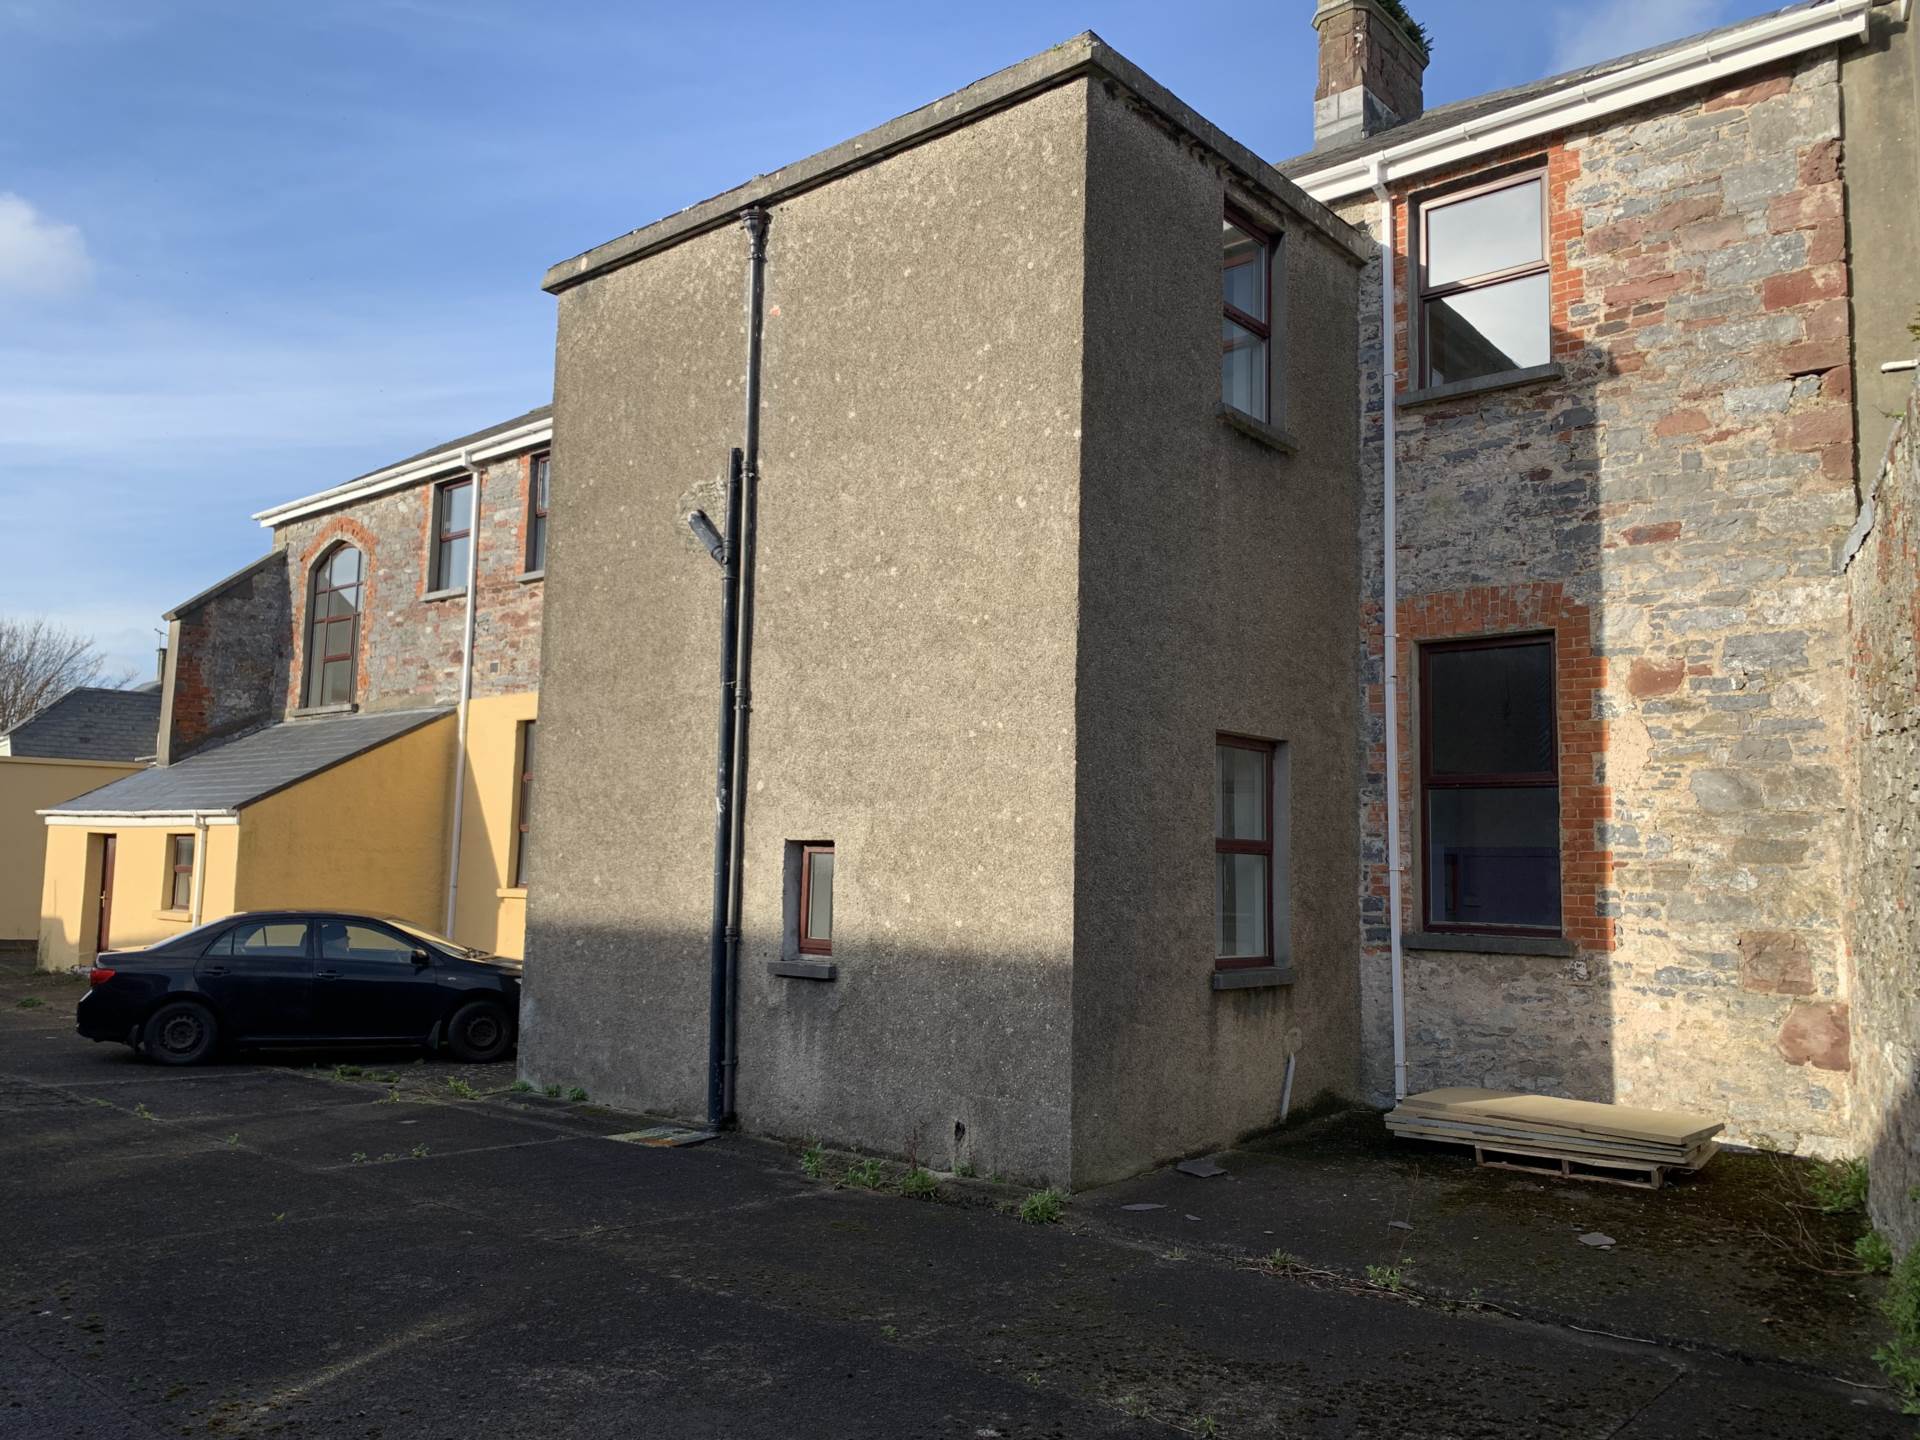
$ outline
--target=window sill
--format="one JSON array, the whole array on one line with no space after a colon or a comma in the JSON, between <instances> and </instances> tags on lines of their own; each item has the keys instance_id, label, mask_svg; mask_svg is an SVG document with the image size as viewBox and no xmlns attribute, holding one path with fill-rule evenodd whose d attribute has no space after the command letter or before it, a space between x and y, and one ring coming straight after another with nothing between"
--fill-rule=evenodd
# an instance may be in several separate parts
<instances>
[{"instance_id":1,"label":"window sill","mask_svg":"<svg viewBox=\"0 0 1920 1440\"><path fill-rule=\"evenodd\" d=\"M543 581L546 574L544 568L536 570L531 570L521 574L516 578L519 584L528 584Z\"/></svg>"},{"instance_id":2,"label":"window sill","mask_svg":"<svg viewBox=\"0 0 1920 1440\"><path fill-rule=\"evenodd\" d=\"M1223 424L1257 442L1284 455L1293 455L1297 449L1297 444L1291 435L1277 427L1222 402L1216 405L1216 416Z\"/></svg>"},{"instance_id":3,"label":"window sill","mask_svg":"<svg viewBox=\"0 0 1920 1440\"><path fill-rule=\"evenodd\" d=\"M191 911L186 909L159 909L152 912L152 919L174 923L189 923L191 919Z\"/></svg>"},{"instance_id":4,"label":"window sill","mask_svg":"<svg viewBox=\"0 0 1920 1440\"><path fill-rule=\"evenodd\" d=\"M1492 374L1406 392L1399 397L1397 404L1401 410L1530 384L1564 378L1564 368L1558 361L1545 364Z\"/></svg>"},{"instance_id":5,"label":"window sill","mask_svg":"<svg viewBox=\"0 0 1920 1440\"><path fill-rule=\"evenodd\" d=\"M1212 973L1212 990L1219 991L1272 988L1291 985L1295 980L1291 964L1216 970Z\"/></svg>"},{"instance_id":6,"label":"window sill","mask_svg":"<svg viewBox=\"0 0 1920 1440\"><path fill-rule=\"evenodd\" d=\"M1496 954L1569 958L1575 956L1577 948L1573 942L1560 937L1496 934L1405 932L1402 936L1402 948L1410 950L1480 954Z\"/></svg>"},{"instance_id":7,"label":"window sill","mask_svg":"<svg viewBox=\"0 0 1920 1440\"><path fill-rule=\"evenodd\" d=\"M457 588L442 589L425 592L419 599L424 603L440 602L453 599L464 598L466 594L466 588L462 586Z\"/></svg>"},{"instance_id":8,"label":"window sill","mask_svg":"<svg viewBox=\"0 0 1920 1440\"><path fill-rule=\"evenodd\" d=\"M768 969L771 974L778 977L830 982L837 978L837 966L829 962L809 960L787 959L769 962Z\"/></svg>"},{"instance_id":9,"label":"window sill","mask_svg":"<svg viewBox=\"0 0 1920 1440\"><path fill-rule=\"evenodd\" d=\"M516 899L524 901L527 895L527 887L503 887L495 889L496 898L503 899Z\"/></svg>"},{"instance_id":10,"label":"window sill","mask_svg":"<svg viewBox=\"0 0 1920 1440\"><path fill-rule=\"evenodd\" d=\"M343 702L329 705L300 707L291 712L294 719L347 714L357 712L357 702Z\"/></svg>"}]
</instances>

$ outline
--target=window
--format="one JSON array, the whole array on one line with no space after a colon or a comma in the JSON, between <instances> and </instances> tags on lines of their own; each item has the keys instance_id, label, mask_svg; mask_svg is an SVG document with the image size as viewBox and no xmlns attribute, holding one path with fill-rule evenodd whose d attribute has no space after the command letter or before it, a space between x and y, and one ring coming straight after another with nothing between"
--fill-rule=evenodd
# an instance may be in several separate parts
<instances>
[{"instance_id":1,"label":"window","mask_svg":"<svg viewBox=\"0 0 1920 1440\"><path fill-rule=\"evenodd\" d=\"M1267 236L1231 209L1223 221L1222 403L1263 422L1269 419L1270 277L1270 243Z\"/></svg>"},{"instance_id":2,"label":"window","mask_svg":"<svg viewBox=\"0 0 1920 1440\"><path fill-rule=\"evenodd\" d=\"M802 954L830 955L832 951L833 889L835 854L832 843L805 844L801 847L798 948Z\"/></svg>"},{"instance_id":3,"label":"window","mask_svg":"<svg viewBox=\"0 0 1920 1440\"><path fill-rule=\"evenodd\" d=\"M526 564L528 572L543 572L545 566L550 469L550 453L539 453L531 457L529 479L529 512L527 557Z\"/></svg>"},{"instance_id":4,"label":"window","mask_svg":"<svg viewBox=\"0 0 1920 1440\"><path fill-rule=\"evenodd\" d=\"M1216 965L1220 968L1256 967L1275 963L1272 941L1274 844L1273 765L1275 746L1266 742L1221 736L1216 745L1215 824L1216 876Z\"/></svg>"},{"instance_id":5,"label":"window","mask_svg":"<svg viewBox=\"0 0 1920 1440\"><path fill-rule=\"evenodd\" d=\"M1552 637L1533 635L1423 646L1421 654L1422 775L1424 824L1423 885L1428 929L1557 934L1560 930L1559 811Z\"/></svg>"},{"instance_id":6,"label":"window","mask_svg":"<svg viewBox=\"0 0 1920 1440\"><path fill-rule=\"evenodd\" d=\"M309 641L305 703L310 707L350 703L354 695L358 626L362 605L363 561L359 550L343 544L331 550L314 570L309 607Z\"/></svg>"},{"instance_id":7,"label":"window","mask_svg":"<svg viewBox=\"0 0 1920 1440\"><path fill-rule=\"evenodd\" d=\"M307 925L303 922L247 922L235 926L212 943L204 953L208 956L255 957L305 957Z\"/></svg>"},{"instance_id":8,"label":"window","mask_svg":"<svg viewBox=\"0 0 1920 1440\"><path fill-rule=\"evenodd\" d=\"M471 479L460 479L439 484L434 491L434 524L435 544L429 587L433 592L465 587L469 566L469 548L472 543L473 485Z\"/></svg>"},{"instance_id":9,"label":"window","mask_svg":"<svg viewBox=\"0 0 1920 1440\"><path fill-rule=\"evenodd\" d=\"M363 961L411 966L416 945L384 930L365 925L341 921L321 921L318 926L321 959Z\"/></svg>"},{"instance_id":10,"label":"window","mask_svg":"<svg viewBox=\"0 0 1920 1440\"><path fill-rule=\"evenodd\" d=\"M175 834L169 836L168 908L183 911L190 910L192 903L192 886L195 852L195 836L191 834Z\"/></svg>"},{"instance_id":11,"label":"window","mask_svg":"<svg viewBox=\"0 0 1920 1440\"><path fill-rule=\"evenodd\" d=\"M1544 174L1536 172L1424 202L1421 207L1421 329L1425 384L1431 386L1545 364L1550 358L1549 295Z\"/></svg>"},{"instance_id":12,"label":"window","mask_svg":"<svg viewBox=\"0 0 1920 1440\"><path fill-rule=\"evenodd\" d=\"M521 888L526 888L529 871L529 822L535 753L536 722L529 720L520 725L520 764L516 811L517 817L512 885Z\"/></svg>"}]
</instances>

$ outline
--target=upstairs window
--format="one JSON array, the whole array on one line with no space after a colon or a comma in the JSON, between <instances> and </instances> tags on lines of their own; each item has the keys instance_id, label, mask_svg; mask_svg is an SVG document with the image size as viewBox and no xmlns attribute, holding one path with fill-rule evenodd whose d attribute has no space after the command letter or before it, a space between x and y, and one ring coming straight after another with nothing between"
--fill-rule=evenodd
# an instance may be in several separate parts
<instances>
[{"instance_id":1,"label":"upstairs window","mask_svg":"<svg viewBox=\"0 0 1920 1440\"><path fill-rule=\"evenodd\" d=\"M471 478L442 482L434 491L434 529L435 541L429 589L436 592L464 588L467 579L472 528L474 491Z\"/></svg>"},{"instance_id":2,"label":"upstairs window","mask_svg":"<svg viewBox=\"0 0 1920 1440\"><path fill-rule=\"evenodd\" d=\"M526 564L527 572L543 572L545 568L550 467L550 453L533 455L530 462L528 538Z\"/></svg>"},{"instance_id":3,"label":"upstairs window","mask_svg":"<svg viewBox=\"0 0 1920 1440\"><path fill-rule=\"evenodd\" d=\"M801 848L798 939L798 949L802 954L827 955L832 954L833 888L835 854L832 842L805 844Z\"/></svg>"},{"instance_id":4,"label":"upstairs window","mask_svg":"<svg viewBox=\"0 0 1920 1440\"><path fill-rule=\"evenodd\" d=\"M174 834L169 837L169 863L168 908L177 911L189 911L192 904L192 888L195 854L195 836L191 834Z\"/></svg>"},{"instance_id":5,"label":"upstairs window","mask_svg":"<svg viewBox=\"0 0 1920 1440\"><path fill-rule=\"evenodd\" d=\"M1421 650L1421 684L1424 889L1428 930L1558 934L1561 928L1560 829L1553 643L1550 636L1534 635L1428 645Z\"/></svg>"},{"instance_id":6,"label":"upstairs window","mask_svg":"<svg viewBox=\"0 0 1920 1440\"><path fill-rule=\"evenodd\" d=\"M1424 386L1435 386L1545 364L1550 359L1549 284L1544 173L1535 172L1431 199L1420 205L1420 324Z\"/></svg>"},{"instance_id":7,"label":"upstairs window","mask_svg":"<svg viewBox=\"0 0 1920 1440\"><path fill-rule=\"evenodd\" d=\"M1231 209L1223 221L1222 401L1226 405L1264 423L1270 419L1269 353L1271 334L1270 305L1271 238Z\"/></svg>"},{"instance_id":8,"label":"upstairs window","mask_svg":"<svg viewBox=\"0 0 1920 1440\"><path fill-rule=\"evenodd\" d=\"M358 549L342 544L331 550L314 569L309 598L309 641L307 658L306 705L312 707L349 704L354 696L358 632L364 577L363 559Z\"/></svg>"}]
</instances>

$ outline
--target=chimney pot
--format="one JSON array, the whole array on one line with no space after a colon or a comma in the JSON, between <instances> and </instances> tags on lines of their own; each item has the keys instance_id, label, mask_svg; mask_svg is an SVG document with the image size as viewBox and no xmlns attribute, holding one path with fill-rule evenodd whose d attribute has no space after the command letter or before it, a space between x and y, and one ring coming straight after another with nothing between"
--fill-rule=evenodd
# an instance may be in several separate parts
<instances>
[{"instance_id":1,"label":"chimney pot","mask_svg":"<svg viewBox=\"0 0 1920 1440\"><path fill-rule=\"evenodd\" d=\"M1318 34L1318 80L1315 96L1315 149L1322 149L1371 136L1419 116L1423 109L1423 74L1429 59L1423 43L1405 24L1377 0L1317 0L1313 23Z\"/></svg>"}]
</instances>

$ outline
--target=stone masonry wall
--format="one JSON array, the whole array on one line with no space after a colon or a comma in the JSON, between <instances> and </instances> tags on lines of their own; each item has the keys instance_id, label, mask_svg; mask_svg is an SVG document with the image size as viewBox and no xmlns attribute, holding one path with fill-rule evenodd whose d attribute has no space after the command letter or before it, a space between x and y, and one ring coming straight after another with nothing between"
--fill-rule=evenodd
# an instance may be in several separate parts
<instances>
[{"instance_id":1,"label":"stone masonry wall","mask_svg":"<svg viewBox=\"0 0 1920 1440\"><path fill-rule=\"evenodd\" d=\"M168 709L162 720L159 754L162 763L175 763L202 745L264 725L277 717L291 657L291 612L285 559L276 551L171 616Z\"/></svg>"},{"instance_id":2,"label":"stone masonry wall","mask_svg":"<svg viewBox=\"0 0 1920 1440\"><path fill-rule=\"evenodd\" d=\"M1853 968L1853 1033L1856 1147L1869 1158L1870 1207L1874 1224L1904 1253L1920 1236L1920 1015L1920 767L1920 389L1914 390L1891 438L1874 500L1873 528L1849 569L1853 654L1849 895L1849 943Z\"/></svg>"},{"instance_id":3,"label":"stone masonry wall","mask_svg":"<svg viewBox=\"0 0 1920 1440\"><path fill-rule=\"evenodd\" d=\"M1551 629L1557 639L1565 940L1558 954L1406 952L1410 1085L1488 1084L1705 1111L1728 1120L1732 1136L1825 1153L1848 1145L1848 1026L1841 909L1846 633L1839 550L1854 513L1837 63L1826 53L1713 93L1697 93L1486 161L1467 174L1537 157L1548 176L1554 379L1397 412L1405 930L1419 930L1416 645L1445 638ZM1381 583L1378 306L1363 308L1368 485L1362 636L1367 707L1362 997L1370 1089L1391 1096ZM1405 283L1408 195L1459 177L1429 174L1396 198L1399 356L1409 355ZM1341 213L1381 233L1372 197L1353 197Z\"/></svg>"},{"instance_id":4,"label":"stone masonry wall","mask_svg":"<svg viewBox=\"0 0 1920 1440\"><path fill-rule=\"evenodd\" d=\"M287 557L292 600L294 649L282 698L287 712L301 706L305 666L304 630L312 567L338 540L360 547L367 565L354 699L363 711L453 703L458 693L465 614L465 591L429 592L428 582L433 526L433 484L422 483L279 527L274 538ZM530 457L522 454L485 467L475 539L478 546L474 694L477 698L538 688L543 582L526 572Z\"/></svg>"}]
</instances>

